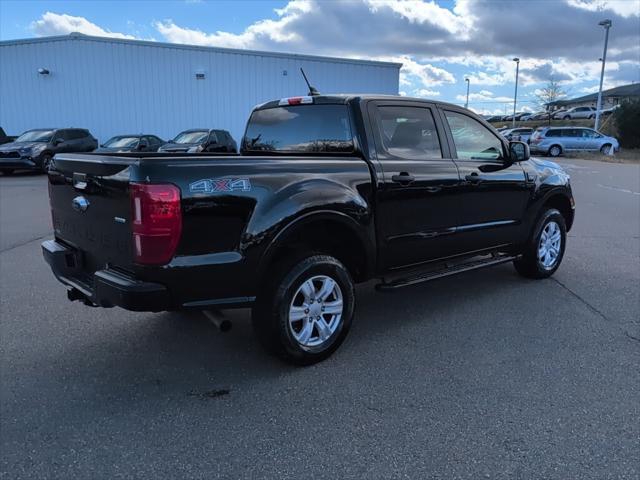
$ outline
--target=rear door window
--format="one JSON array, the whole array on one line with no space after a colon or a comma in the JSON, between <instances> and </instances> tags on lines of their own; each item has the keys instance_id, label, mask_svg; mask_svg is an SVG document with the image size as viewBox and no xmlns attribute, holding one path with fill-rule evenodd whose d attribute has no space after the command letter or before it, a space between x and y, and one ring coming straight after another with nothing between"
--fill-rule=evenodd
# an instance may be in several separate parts
<instances>
[{"instance_id":1,"label":"rear door window","mask_svg":"<svg viewBox=\"0 0 640 480\"><path fill-rule=\"evenodd\" d=\"M327 152L344 153L353 152L354 148L353 138L347 105L308 105L282 106L254 111L249 120L243 143L243 149L247 151L264 152L284 152L288 153L299 152L304 153Z\"/></svg>"},{"instance_id":2,"label":"rear door window","mask_svg":"<svg viewBox=\"0 0 640 480\"><path fill-rule=\"evenodd\" d=\"M375 115L380 141L378 148L378 154L382 157L414 160L427 159L439 159L443 158L441 146L431 109L426 107L400 106L379 106Z\"/></svg>"}]
</instances>

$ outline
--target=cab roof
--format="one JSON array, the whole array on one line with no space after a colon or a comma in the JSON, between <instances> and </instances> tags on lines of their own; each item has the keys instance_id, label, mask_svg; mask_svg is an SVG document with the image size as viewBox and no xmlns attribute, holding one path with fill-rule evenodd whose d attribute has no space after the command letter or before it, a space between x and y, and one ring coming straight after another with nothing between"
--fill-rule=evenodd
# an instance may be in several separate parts
<instances>
[{"instance_id":1,"label":"cab roof","mask_svg":"<svg viewBox=\"0 0 640 480\"><path fill-rule=\"evenodd\" d=\"M440 105L452 108L461 108L460 106L445 102L422 98L412 97L397 95L369 94L327 94L327 95L305 96L307 95L299 96L285 97L281 99L269 101L258 105L253 110L259 110L273 108L286 105L311 104L321 105L324 104L347 104L353 101L382 100L397 100L411 102L421 102Z\"/></svg>"}]
</instances>

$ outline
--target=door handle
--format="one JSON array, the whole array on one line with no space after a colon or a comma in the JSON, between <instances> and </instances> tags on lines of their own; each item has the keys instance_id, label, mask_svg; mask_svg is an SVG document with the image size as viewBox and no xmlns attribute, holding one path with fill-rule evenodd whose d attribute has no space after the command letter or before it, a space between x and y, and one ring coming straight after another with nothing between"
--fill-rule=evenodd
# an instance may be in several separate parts
<instances>
[{"instance_id":1,"label":"door handle","mask_svg":"<svg viewBox=\"0 0 640 480\"><path fill-rule=\"evenodd\" d=\"M465 176L465 180L472 183L478 183L482 181L482 179L478 174L477 172L472 172L472 173Z\"/></svg>"},{"instance_id":2,"label":"door handle","mask_svg":"<svg viewBox=\"0 0 640 480\"><path fill-rule=\"evenodd\" d=\"M402 185L408 185L414 181L415 177L410 174L406 172L400 172L400 174L394 175L392 176L392 180L393 182L398 183Z\"/></svg>"}]
</instances>

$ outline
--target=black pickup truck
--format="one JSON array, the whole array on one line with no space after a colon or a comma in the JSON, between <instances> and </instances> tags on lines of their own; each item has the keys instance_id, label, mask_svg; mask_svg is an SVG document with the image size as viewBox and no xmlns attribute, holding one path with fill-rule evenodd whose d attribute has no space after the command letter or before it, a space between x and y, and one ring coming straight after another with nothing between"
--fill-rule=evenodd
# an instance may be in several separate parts
<instances>
[{"instance_id":1,"label":"black pickup truck","mask_svg":"<svg viewBox=\"0 0 640 480\"><path fill-rule=\"evenodd\" d=\"M92 305L142 311L197 309L208 311L237 307L251 307L254 327L264 346L294 364L308 364L320 361L336 350L348 333L355 311L354 284L378 278L378 290L386 291L469 270L513 261L518 273L531 278L550 277L560 265L574 217L574 202L567 174L555 163L530 158L527 144L507 141L479 116L455 105L393 96L329 95L287 98L255 107L248 122L240 154L194 155L142 153L110 155L84 154L57 154L48 174L55 239L42 243L44 256L58 279L67 286L68 298Z\"/></svg>"}]
</instances>

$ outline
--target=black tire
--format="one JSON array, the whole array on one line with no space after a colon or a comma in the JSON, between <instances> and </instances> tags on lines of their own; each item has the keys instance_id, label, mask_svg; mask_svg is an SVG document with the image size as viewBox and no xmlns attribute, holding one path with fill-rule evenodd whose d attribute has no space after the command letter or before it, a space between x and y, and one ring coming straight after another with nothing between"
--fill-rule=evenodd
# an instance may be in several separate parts
<instances>
[{"instance_id":1,"label":"black tire","mask_svg":"<svg viewBox=\"0 0 640 480\"><path fill-rule=\"evenodd\" d=\"M267 350L289 363L297 365L310 365L328 358L342 343L346 337L351 325L355 308L355 291L353 282L347 269L334 257L323 255L311 255L291 261L282 266L258 297L252 312L252 323L259 340ZM306 281L324 275L335 281L341 294L342 306L342 313L331 334L319 345L303 345L296 338L306 326L305 322L310 322L312 332L320 339L320 331L317 326L321 320L326 326L325 315L332 315L320 313L317 324L307 318L300 319L300 331L295 332L295 327L289 322L289 309L301 299L299 290ZM316 302L315 309L320 302Z\"/></svg>"},{"instance_id":2,"label":"black tire","mask_svg":"<svg viewBox=\"0 0 640 480\"><path fill-rule=\"evenodd\" d=\"M14 172L14 170L12 169L5 169L1 172L6 176L11 176Z\"/></svg>"},{"instance_id":3,"label":"black tire","mask_svg":"<svg viewBox=\"0 0 640 480\"><path fill-rule=\"evenodd\" d=\"M565 115L563 118L563 120L569 120L572 118L568 115Z\"/></svg>"},{"instance_id":4,"label":"black tire","mask_svg":"<svg viewBox=\"0 0 640 480\"><path fill-rule=\"evenodd\" d=\"M557 157L561 155L562 153L562 147L559 145L552 145L547 152L549 156L553 157Z\"/></svg>"},{"instance_id":5,"label":"black tire","mask_svg":"<svg viewBox=\"0 0 640 480\"><path fill-rule=\"evenodd\" d=\"M600 152L605 155L607 155L612 147L612 145L610 144L605 144L600 148Z\"/></svg>"},{"instance_id":6,"label":"black tire","mask_svg":"<svg viewBox=\"0 0 640 480\"><path fill-rule=\"evenodd\" d=\"M529 278L538 279L547 278L554 274L561 264L564 255L566 243L566 225L564 217L557 209L549 208L543 212L534 229L530 239L527 242L520 258L514 261L515 268L520 275ZM542 234L546 227L553 222L559 227L560 235L560 246L559 251L552 265L544 265L538 254Z\"/></svg>"},{"instance_id":7,"label":"black tire","mask_svg":"<svg viewBox=\"0 0 640 480\"><path fill-rule=\"evenodd\" d=\"M595 115L591 115L587 118L590 119L595 119Z\"/></svg>"},{"instance_id":8,"label":"black tire","mask_svg":"<svg viewBox=\"0 0 640 480\"><path fill-rule=\"evenodd\" d=\"M40 169L42 172L47 173L53 157L50 153L45 153L41 155Z\"/></svg>"}]
</instances>

